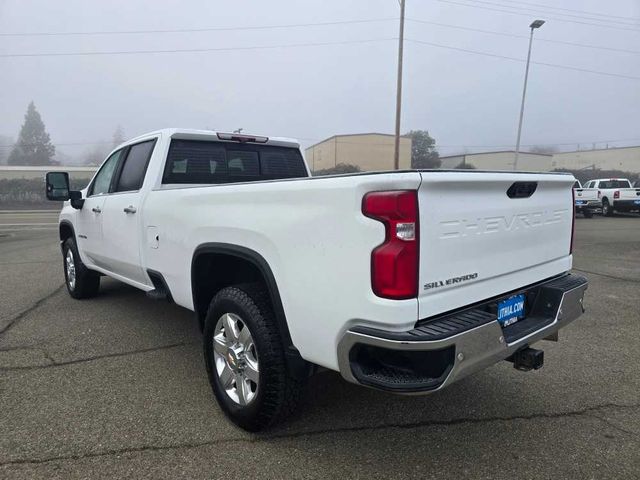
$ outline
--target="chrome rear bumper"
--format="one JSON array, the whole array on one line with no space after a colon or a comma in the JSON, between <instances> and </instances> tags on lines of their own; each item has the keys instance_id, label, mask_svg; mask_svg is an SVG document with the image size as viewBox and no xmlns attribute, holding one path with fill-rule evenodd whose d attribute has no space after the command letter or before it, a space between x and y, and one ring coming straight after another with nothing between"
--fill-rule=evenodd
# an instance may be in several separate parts
<instances>
[{"instance_id":1,"label":"chrome rear bumper","mask_svg":"<svg viewBox=\"0 0 640 480\"><path fill-rule=\"evenodd\" d=\"M440 389L462 378L497 362L508 358L517 351L541 339L554 336L556 332L583 314L583 297L588 285L586 278L569 274L453 313L420 322L416 328L407 332L388 332L364 327L356 327L346 332L338 345L338 361L341 374L347 381L375 388L402 393L429 393ZM526 293L529 306L529 313L526 318L506 328L501 327L492 309L496 302L516 293Z\"/></svg>"}]
</instances>

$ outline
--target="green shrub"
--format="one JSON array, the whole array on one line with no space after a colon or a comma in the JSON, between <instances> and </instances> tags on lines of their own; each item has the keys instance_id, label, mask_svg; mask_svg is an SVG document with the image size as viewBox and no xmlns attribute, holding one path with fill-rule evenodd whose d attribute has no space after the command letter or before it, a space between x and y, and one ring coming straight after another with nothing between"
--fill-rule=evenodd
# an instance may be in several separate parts
<instances>
[{"instance_id":1,"label":"green shrub","mask_svg":"<svg viewBox=\"0 0 640 480\"><path fill-rule=\"evenodd\" d=\"M356 173L361 172L361 168L359 166L355 165L340 163L335 166L335 167L327 169L317 170L313 172L312 176L320 176L341 174Z\"/></svg>"},{"instance_id":2,"label":"green shrub","mask_svg":"<svg viewBox=\"0 0 640 480\"><path fill-rule=\"evenodd\" d=\"M46 199L45 190L45 183L43 179L0 179L0 208L18 206L40 206L59 205L58 202L50 202ZM86 179L72 179L70 181L70 186L72 190L79 190L85 187L87 183Z\"/></svg>"}]
</instances>

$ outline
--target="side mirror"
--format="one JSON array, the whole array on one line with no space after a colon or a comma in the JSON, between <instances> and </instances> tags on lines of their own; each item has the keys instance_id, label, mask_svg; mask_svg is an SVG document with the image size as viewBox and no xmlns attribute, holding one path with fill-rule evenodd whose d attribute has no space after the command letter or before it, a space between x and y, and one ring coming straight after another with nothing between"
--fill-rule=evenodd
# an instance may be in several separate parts
<instances>
[{"instance_id":1,"label":"side mirror","mask_svg":"<svg viewBox=\"0 0 640 480\"><path fill-rule=\"evenodd\" d=\"M57 201L71 201L71 206L76 209L82 209L84 202L81 191L71 191L69 185L69 177L67 172L48 172L46 175L46 196L48 200Z\"/></svg>"},{"instance_id":2,"label":"side mirror","mask_svg":"<svg viewBox=\"0 0 640 480\"><path fill-rule=\"evenodd\" d=\"M48 172L46 175L46 196L48 200L57 201L66 201L70 199L69 177L67 172Z\"/></svg>"}]
</instances>

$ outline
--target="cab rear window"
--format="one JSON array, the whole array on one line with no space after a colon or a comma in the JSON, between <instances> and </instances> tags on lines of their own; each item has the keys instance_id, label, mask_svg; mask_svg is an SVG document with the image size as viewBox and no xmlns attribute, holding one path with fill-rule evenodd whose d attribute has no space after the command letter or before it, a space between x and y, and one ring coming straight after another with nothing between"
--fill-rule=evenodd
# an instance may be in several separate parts
<instances>
[{"instance_id":1,"label":"cab rear window","mask_svg":"<svg viewBox=\"0 0 640 480\"><path fill-rule=\"evenodd\" d=\"M213 184L267 180L308 177L302 156L297 148L280 147L267 145L230 143L213 141L181 140L176 139L171 142L163 176L163 184Z\"/></svg>"}]
</instances>

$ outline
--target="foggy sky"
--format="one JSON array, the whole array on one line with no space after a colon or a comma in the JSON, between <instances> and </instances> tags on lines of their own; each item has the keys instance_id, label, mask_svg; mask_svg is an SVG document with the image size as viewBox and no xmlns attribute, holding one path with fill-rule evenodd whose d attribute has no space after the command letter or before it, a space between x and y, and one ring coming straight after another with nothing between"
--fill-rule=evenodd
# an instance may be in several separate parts
<instances>
[{"instance_id":1,"label":"foggy sky","mask_svg":"<svg viewBox=\"0 0 640 480\"><path fill-rule=\"evenodd\" d=\"M103 1L0 0L0 33L110 31L276 25L391 18L373 23L257 30L152 34L34 37L0 36L0 54L239 47L381 39L371 43L221 52L161 54L0 58L0 134L16 138L28 103L33 99L59 151L78 156L92 147L60 144L108 141L119 123L129 137L163 127L211 128L226 132L241 127L247 132L296 137L306 146L334 134L368 132L394 133L397 40L397 36L399 8L396 0L320 1L117 0ZM436 138L441 155L459 152L466 145L471 152L482 146L509 148L515 141L525 63L405 42L402 131L425 128ZM624 140L610 145L640 144L640 80L609 77L533 64L530 71L522 144L571 144ZM518 15L430 0L407 0L406 18L528 36L528 24L537 17L548 20L534 37L640 51L640 0L599 1L595 0L525 0L530 3L628 17L628 21L607 17L617 29L560 21L588 16L577 12L550 11L510 0L484 0L473 5L497 9L509 3L527 15ZM406 21L405 38L522 59L526 58L527 40ZM534 41L532 60L640 77L640 55Z\"/></svg>"}]
</instances>

